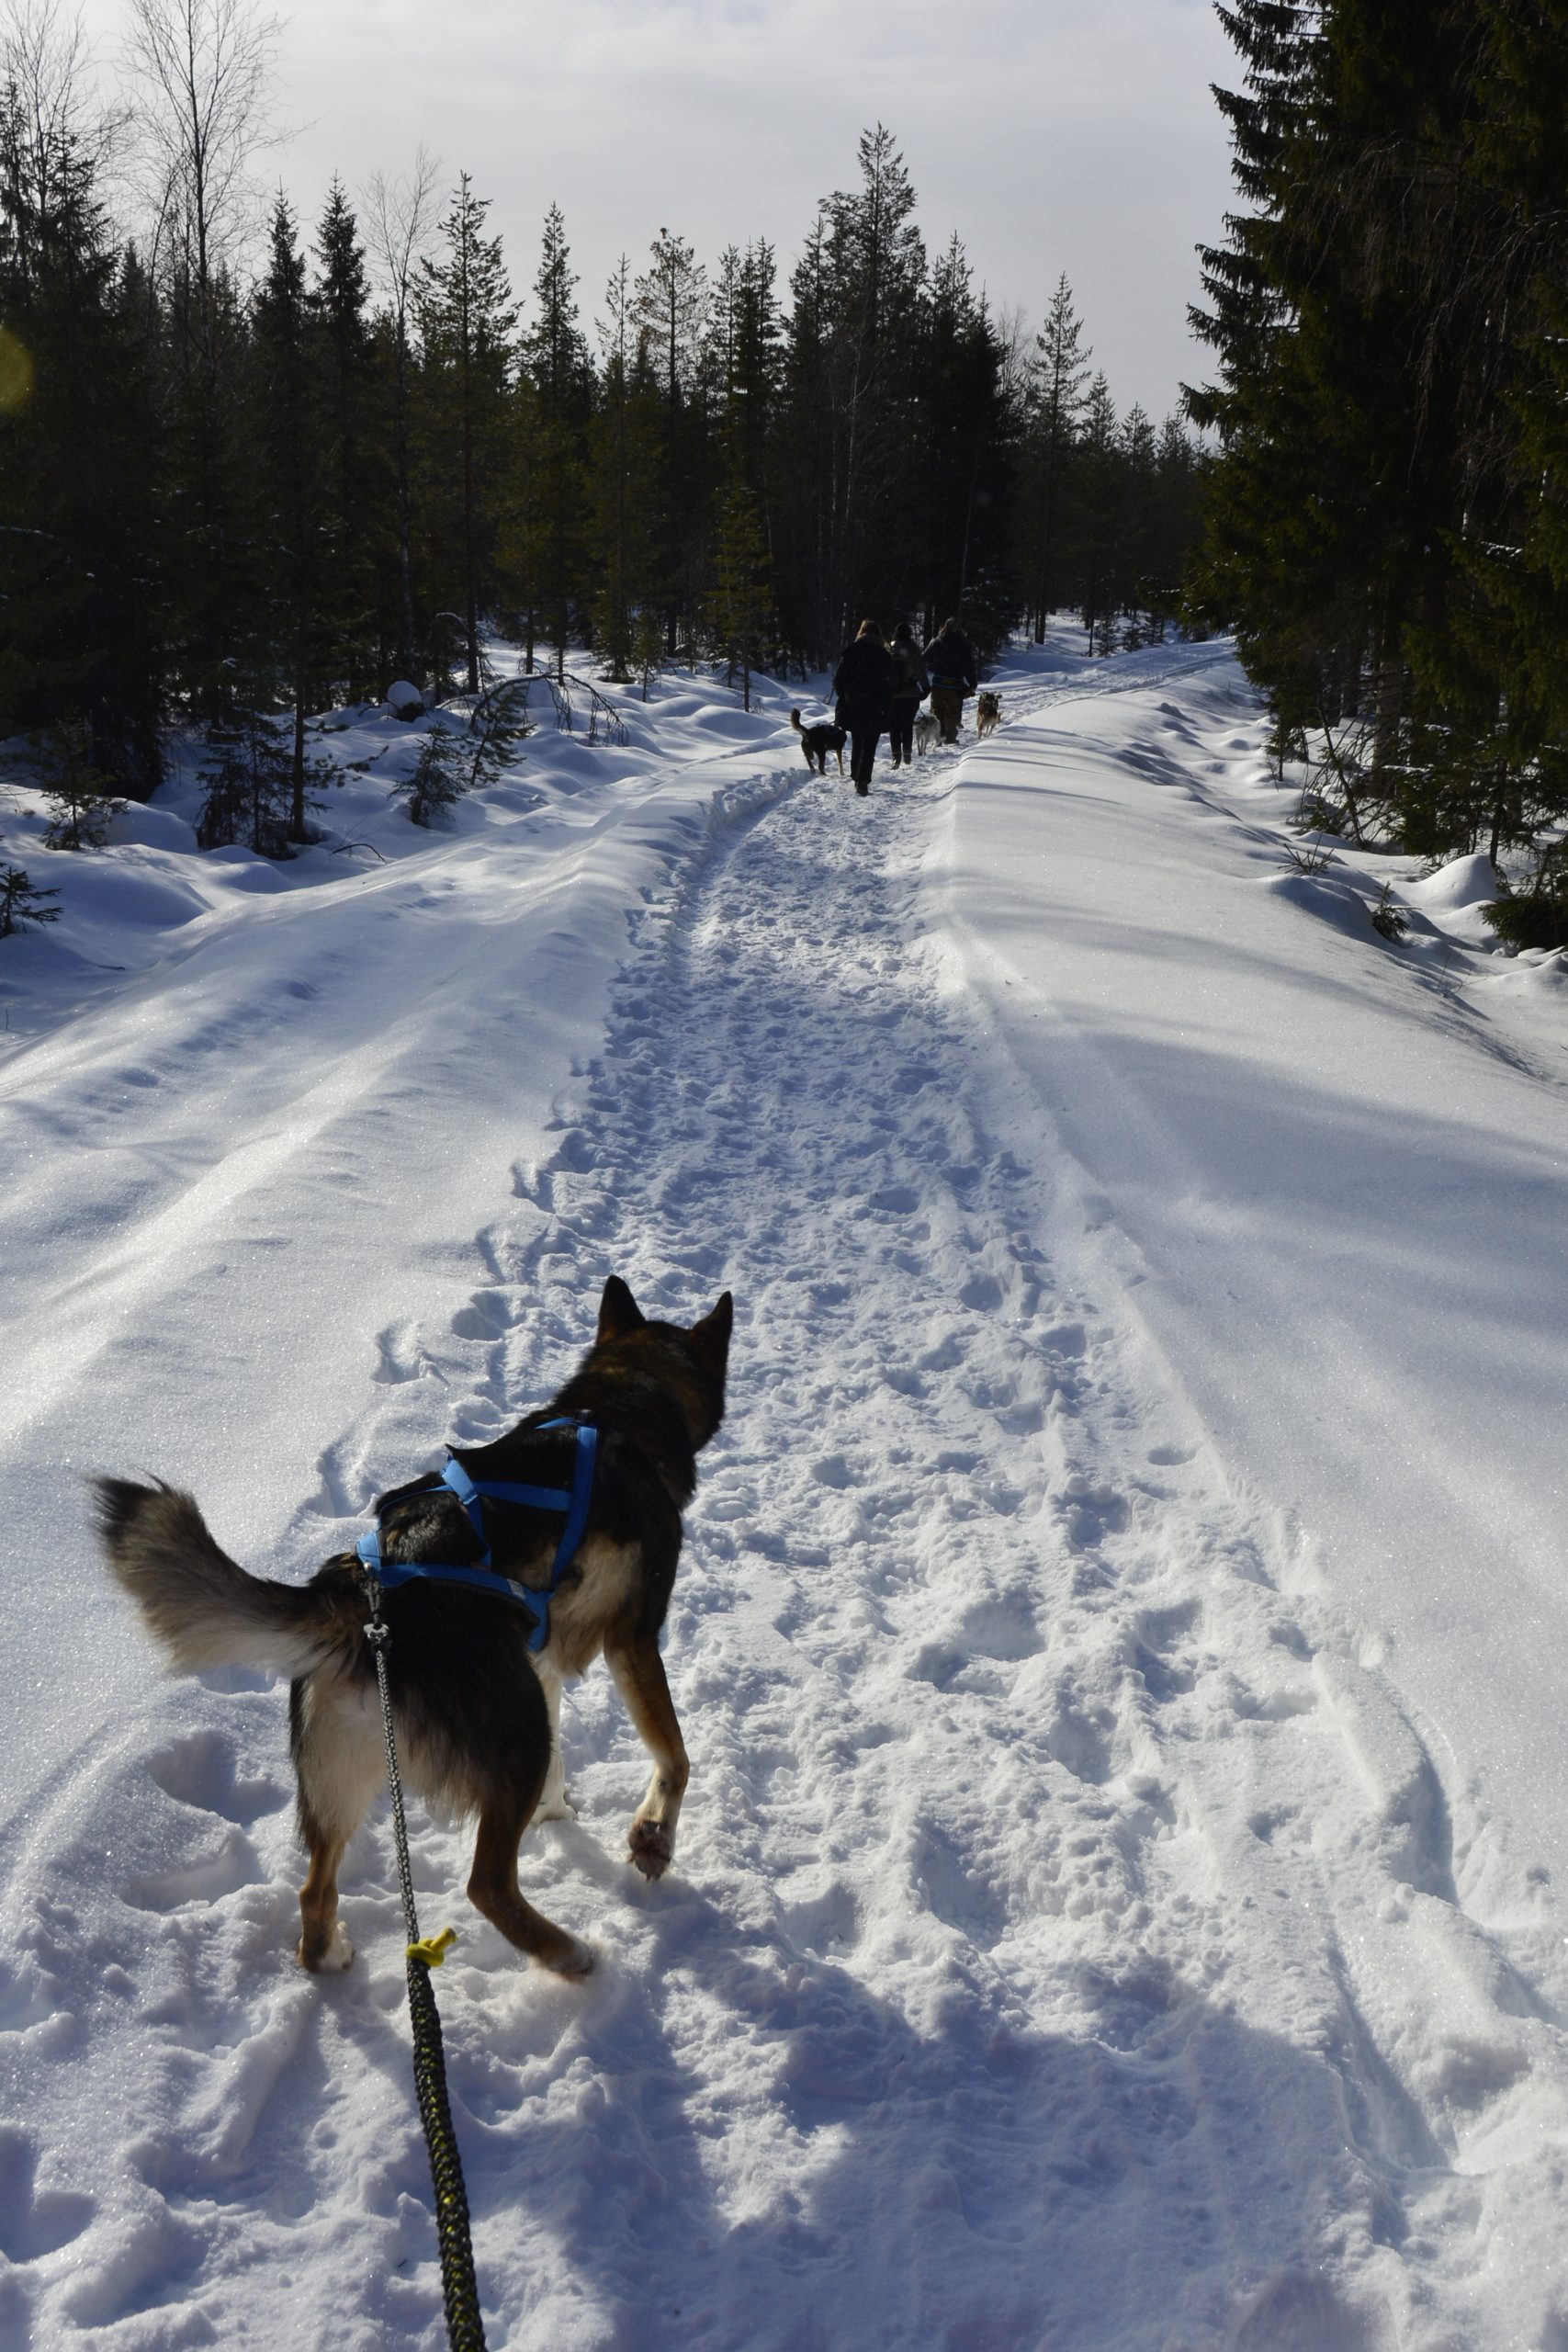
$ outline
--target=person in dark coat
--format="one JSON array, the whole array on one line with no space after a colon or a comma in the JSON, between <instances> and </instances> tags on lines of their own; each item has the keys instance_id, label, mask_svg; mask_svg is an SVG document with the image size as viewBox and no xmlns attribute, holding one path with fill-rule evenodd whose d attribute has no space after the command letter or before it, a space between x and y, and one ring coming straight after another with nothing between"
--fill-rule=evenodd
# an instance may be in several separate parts
<instances>
[{"instance_id":1,"label":"person in dark coat","mask_svg":"<svg viewBox=\"0 0 1568 2352\"><path fill-rule=\"evenodd\" d=\"M977 665L974 650L955 617L950 617L925 650L924 659L930 675L931 709L940 723L943 742L956 743L964 700L977 690Z\"/></svg>"},{"instance_id":2,"label":"person in dark coat","mask_svg":"<svg viewBox=\"0 0 1568 2352\"><path fill-rule=\"evenodd\" d=\"M913 724L919 702L931 691L931 683L921 653L907 620L897 623L890 649L896 671L891 695L889 733L892 765L909 764L913 756Z\"/></svg>"},{"instance_id":3,"label":"person in dark coat","mask_svg":"<svg viewBox=\"0 0 1568 2352\"><path fill-rule=\"evenodd\" d=\"M848 730L851 740L851 771L858 795L868 795L877 741L889 725L895 665L877 624L866 619L842 655L832 681L838 723Z\"/></svg>"}]
</instances>

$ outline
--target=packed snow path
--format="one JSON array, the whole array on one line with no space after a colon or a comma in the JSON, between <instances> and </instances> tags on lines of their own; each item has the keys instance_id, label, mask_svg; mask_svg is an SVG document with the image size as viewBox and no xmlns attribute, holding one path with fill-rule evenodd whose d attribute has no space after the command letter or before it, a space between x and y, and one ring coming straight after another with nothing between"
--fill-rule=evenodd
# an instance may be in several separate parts
<instances>
[{"instance_id":1,"label":"packed snow path","mask_svg":"<svg viewBox=\"0 0 1568 2352\"><path fill-rule=\"evenodd\" d=\"M477 1242L487 1275L438 1330L391 1326L375 1342L372 1402L323 1459L295 1530L303 1556L351 1541L357 1507L452 1437L483 1439L548 1392L584 1345L604 1272L620 1271L648 1309L686 1320L728 1284L739 1302L728 1424L708 1456L664 1646L694 1767L674 1873L647 1888L621 1860L645 1766L602 1670L568 1697L563 1740L578 1818L529 1838L524 1885L599 1955L586 1988L531 1973L462 1904L463 1839L423 1827L415 1864L425 1923L463 1933L439 1983L491 2345L750 2352L944 2346L955 2352L1363 2352L1568 2345L1550 2279L1568 2109L1560 2036L1497 1919L1460 1901L1439 1770L1331 1603L1303 1585L1289 1527L1234 1486L1143 1329L1085 1202L967 990L931 886L958 770L937 758L854 800L846 783L802 781L641 920L602 1042L543 1159ZM443 2341L424 2165L409 2081L396 1895L384 1821L350 1855L344 1913L361 1963L330 1984L291 1972L295 1882L280 1692L183 1685L92 1744L5 1853L9 1901L26 1918L10 1987L9 2160L29 2177L0 2280L0 2342L434 2348Z\"/></svg>"}]
</instances>

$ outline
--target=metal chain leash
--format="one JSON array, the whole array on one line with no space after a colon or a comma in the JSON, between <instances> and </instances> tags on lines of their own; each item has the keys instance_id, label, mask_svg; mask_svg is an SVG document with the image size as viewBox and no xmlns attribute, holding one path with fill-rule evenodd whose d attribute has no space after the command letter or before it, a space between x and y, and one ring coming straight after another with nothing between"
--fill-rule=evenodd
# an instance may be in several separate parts
<instances>
[{"instance_id":1,"label":"metal chain leash","mask_svg":"<svg viewBox=\"0 0 1568 2352\"><path fill-rule=\"evenodd\" d=\"M407 1981L412 2033L414 2082L431 2167L448 2336L452 2352L486 2352L472 2253L469 2214L460 2157L450 2114L440 2020L430 1980L431 1966L439 1963L452 1931L426 1940L421 1939L411 1869L403 1800L396 1748L387 1663L390 1634L381 1617L380 1584L372 1577L367 1578L371 1616L364 1630L374 1657L383 1717L396 1853L407 1939Z\"/></svg>"}]
</instances>

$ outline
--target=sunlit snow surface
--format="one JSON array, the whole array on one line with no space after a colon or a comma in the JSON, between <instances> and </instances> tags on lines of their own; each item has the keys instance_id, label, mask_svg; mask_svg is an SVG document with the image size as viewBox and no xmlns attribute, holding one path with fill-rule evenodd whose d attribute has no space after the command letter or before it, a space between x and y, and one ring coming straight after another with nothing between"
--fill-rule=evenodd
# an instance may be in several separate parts
<instances>
[{"instance_id":1,"label":"sunlit snow surface","mask_svg":"<svg viewBox=\"0 0 1568 2352\"><path fill-rule=\"evenodd\" d=\"M512 777L425 835L384 804L415 738L373 713L320 741L356 769L322 815L331 837L291 866L194 854L177 786L103 859L50 857L25 794L0 811L0 845L70 910L52 933L1 944L6 1570L0 1945L0 2346L437 2347L445 2341L384 1817L350 1851L344 1914L361 1959L341 1980L299 1975L283 1691L238 1675L165 1682L93 1556L79 1479L96 1467L188 1482L238 1557L291 1577L353 1538L369 1497L542 1400L584 1347L605 1272L681 1319L736 1291L731 1419L707 1457L665 1646L694 1766L675 1872L646 1887L621 1859L646 1767L601 1669L568 1699L564 1745L579 1817L525 1842L525 1885L598 1954L586 1988L530 1973L463 1902L463 1840L415 1818L423 1921L463 1936L438 1980L491 2345L628 2352L1566 2352L1564 1946L1562 1444L1568 1292L1568 1104L1560 959L1494 957L1475 912L1485 877L1340 851L1321 876L1295 870L1256 713L1224 647L1174 646L1085 666L1062 640L1004 666L1002 732L853 794L806 775L773 687L750 719L719 688L663 685L620 752L536 732ZM1412 916L1401 947L1366 920L1386 877Z\"/></svg>"}]
</instances>

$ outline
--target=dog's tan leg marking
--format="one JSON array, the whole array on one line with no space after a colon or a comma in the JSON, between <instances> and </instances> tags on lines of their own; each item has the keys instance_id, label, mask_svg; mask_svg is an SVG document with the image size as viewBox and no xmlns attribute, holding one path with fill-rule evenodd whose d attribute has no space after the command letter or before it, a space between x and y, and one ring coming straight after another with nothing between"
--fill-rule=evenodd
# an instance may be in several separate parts
<instances>
[{"instance_id":1,"label":"dog's tan leg marking","mask_svg":"<svg viewBox=\"0 0 1568 2352\"><path fill-rule=\"evenodd\" d=\"M310 1679L302 1694L302 1732L296 1758L299 1786L300 1817L309 1856L309 1871L299 1895L303 1929L297 1953L300 1963L310 1973L335 1973L347 1968L355 1958L354 1945L337 1921L337 1871L344 1852L385 1780L385 1750L374 1692L325 1676Z\"/></svg>"},{"instance_id":2,"label":"dog's tan leg marking","mask_svg":"<svg viewBox=\"0 0 1568 2352\"><path fill-rule=\"evenodd\" d=\"M654 1772L628 1834L630 1856L637 1868L649 1878L660 1877L673 1855L678 1816L689 1777L689 1763L655 1638L634 1637L605 1644L606 1660L637 1732L654 1761Z\"/></svg>"},{"instance_id":3,"label":"dog's tan leg marking","mask_svg":"<svg viewBox=\"0 0 1568 2352\"><path fill-rule=\"evenodd\" d=\"M584 1976L592 1970L592 1955L580 1940L536 1911L523 1896L517 1882L517 1855L521 1836L533 1812L532 1799L527 1803L487 1804L480 1813L474 1861L467 1891L476 1908L516 1948L546 1968L569 1978Z\"/></svg>"},{"instance_id":4,"label":"dog's tan leg marking","mask_svg":"<svg viewBox=\"0 0 1568 2352\"><path fill-rule=\"evenodd\" d=\"M550 1726L550 1760L540 1799L532 1817L536 1822L575 1818L575 1810L568 1797L560 1740L561 1678L541 1663L537 1669L546 1700Z\"/></svg>"},{"instance_id":5,"label":"dog's tan leg marking","mask_svg":"<svg viewBox=\"0 0 1568 2352\"><path fill-rule=\"evenodd\" d=\"M303 1931L298 1950L299 1962L310 1973L337 1973L346 1969L355 1958L355 1946L337 1920L337 1873L346 1841L332 1839L311 1845L309 1871L299 1895Z\"/></svg>"}]
</instances>

